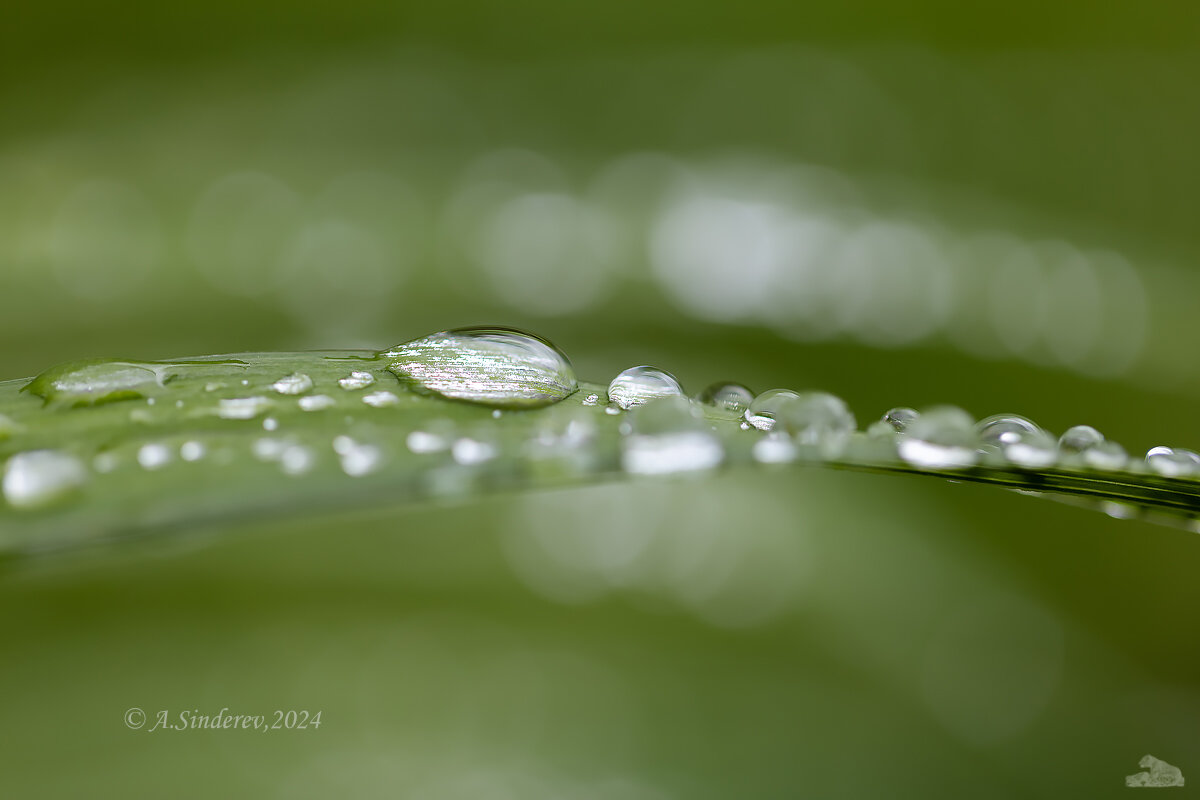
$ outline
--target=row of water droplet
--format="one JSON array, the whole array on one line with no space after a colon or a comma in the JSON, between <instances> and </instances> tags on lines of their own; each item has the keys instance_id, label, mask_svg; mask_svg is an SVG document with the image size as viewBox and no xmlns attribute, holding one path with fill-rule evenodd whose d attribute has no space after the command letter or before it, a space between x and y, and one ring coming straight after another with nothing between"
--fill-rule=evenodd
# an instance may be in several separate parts
<instances>
[{"instance_id":1,"label":"row of water droplet","mask_svg":"<svg viewBox=\"0 0 1200 800\"><path fill-rule=\"evenodd\" d=\"M745 452L758 463L824 460L872 463L900 460L917 469L950 470L987 466L1037 470L1048 469L1149 471L1170 478L1200 477L1200 456L1189 450L1155 446L1143 460L1131 460L1123 448L1087 425L1074 426L1057 439L1027 418L1005 414L977 421L960 408L936 407L922 411L895 407L860 432L854 415L843 400L825 392L773 389L756 395L743 385L722 381L689 398L675 376L654 367L637 365L618 374L603 393L592 389L564 406L566 414L546 412L534 422L519 454L528 463L551 457L582 472L605 467L595 452L605 444L599 433L603 419L615 418L620 469L637 475L707 471ZM493 415L556 405L580 391L570 360L550 342L525 332L503 328L469 328L436 333L360 359L377 364L397 379L393 388L368 391L379 379L370 369L353 369L336 381L341 391L359 392L362 404L380 409L400 405L414 393L491 407ZM315 380L303 372L288 372L271 383L268 392L235 394L250 383L227 378L247 362L228 359L170 363L115 361L83 362L49 369L23 388L45 400L45 409L67 411L129 400L141 400L130 413L134 421L156 422L148 410L182 377L225 377L205 382L205 392L235 391L190 414L240 421L261 418L283 401L267 394L295 398L295 407L307 413L345 408L333 395L318 392ZM68 449L39 448L15 453L5 463L2 489L10 507L39 508L84 486L92 473L118 473L123 460L112 450L92 455L92 468ZM322 450L333 450L344 474L355 477L377 472L386 462L387 432L372 441L340 431L318 449L307 430L281 431L278 417L266 415L249 448L255 460L277 464L284 475L302 475L314 469ZM472 468L497 458L501 450L499 433L478 425L465 432L448 418L431 420L423 413L403 438L411 454L445 453L458 467ZM149 472L176 462L227 464L236 455L227 448L211 448L198 433L178 440L142 442L128 461ZM0 441L20 435L22 421L0 416ZM160 405L183 410L186 400ZM585 406L603 406L602 417Z\"/></svg>"}]
</instances>

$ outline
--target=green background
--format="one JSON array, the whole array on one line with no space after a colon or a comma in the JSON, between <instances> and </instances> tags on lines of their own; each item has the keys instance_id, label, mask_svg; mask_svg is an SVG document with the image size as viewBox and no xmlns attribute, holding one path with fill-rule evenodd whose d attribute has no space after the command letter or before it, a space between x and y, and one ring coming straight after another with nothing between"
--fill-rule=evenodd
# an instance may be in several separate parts
<instances>
[{"instance_id":1,"label":"green background","mask_svg":"<svg viewBox=\"0 0 1200 800\"><path fill-rule=\"evenodd\" d=\"M203 353L385 346L443 328L482 322L527 327L557 342L591 381L643 362L670 369L694 392L715 379L838 392L865 422L894 405L959 404L978 416L1013 410L1057 432L1086 421L1138 453L1155 444L1197 445L1197 147L1200 13L1189 7L1062 4L528 3L217 3L137 9L59 1L7 9L0 30L0 379L81 357L170 358ZM454 507L383 509L214 530L197 539L47 561L0 575L0 788L5 796L391 796L433 798L908 797L1116 796L1144 753L1200 772L1200 671L1195 536L977 486L798 469L494 497ZM273 714L274 709L322 711L322 727L305 731L129 731L121 717L129 709ZM804 264L758 250L758 234L799 219L840 232L842 247ZM669 212L699 208L713 224L668 228ZM686 272L699 262L741 279ZM993 260L996 240L1015 261Z\"/></svg>"}]
</instances>

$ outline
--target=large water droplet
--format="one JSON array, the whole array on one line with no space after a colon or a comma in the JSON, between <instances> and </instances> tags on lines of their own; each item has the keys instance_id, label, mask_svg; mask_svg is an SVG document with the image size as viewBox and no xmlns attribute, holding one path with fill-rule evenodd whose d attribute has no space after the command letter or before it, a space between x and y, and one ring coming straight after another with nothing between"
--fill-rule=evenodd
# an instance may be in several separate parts
<instances>
[{"instance_id":1,"label":"large water droplet","mask_svg":"<svg viewBox=\"0 0 1200 800\"><path fill-rule=\"evenodd\" d=\"M519 408L534 408L558 402L576 391L577 383L573 368L564 354L548 341L521 331L502 328L468 328L439 333L409 342L383 352L381 356L392 359L388 369L419 391L427 391L452 399L497 406Z\"/></svg>"},{"instance_id":2,"label":"large water droplet","mask_svg":"<svg viewBox=\"0 0 1200 800\"><path fill-rule=\"evenodd\" d=\"M82 461L72 455L54 450L35 450L12 456L5 465L2 486L4 497L11 506L18 508L34 508L42 506L71 493L87 481L88 473Z\"/></svg>"},{"instance_id":3,"label":"large water droplet","mask_svg":"<svg viewBox=\"0 0 1200 800\"><path fill-rule=\"evenodd\" d=\"M32 380L22 389L52 402L79 405L91 405L127 399L144 397L164 384L168 369L166 365L143 362L117 361L106 359L96 359L59 365L46 370Z\"/></svg>"},{"instance_id":4,"label":"large water droplet","mask_svg":"<svg viewBox=\"0 0 1200 800\"><path fill-rule=\"evenodd\" d=\"M833 395L821 392L803 392L786 402L781 402L776 413L776 421L779 427L791 435L801 444L818 444L832 437L852 433L856 428L856 419L844 401Z\"/></svg>"},{"instance_id":5,"label":"large water droplet","mask_svg":"<svg viewBox=\"0 0 1200 800\"><path fill-rule=\"evenodd\" d=\"M234 359L205 359L174 362L149 362L106 359L92 359L57 365L43 372L26 384L23 389L50 402L81 406L149 396L166 385L168 381L190 372L233 366L246 367L246 362Z\"/></svg>"},{"instance_id":6,"label":"large water droplet","mask_svg":"<svg viewBox=\"0 0 1200 800\"><path fill-rule=\"evenodd\" d=\"M916 466L934 469L972 467L978 460L978 438L975 433L971 416L961 409L953 407L938 407L924 412L909 424L905 436L901 437L898 446L899 455L907 462Z\"/></svg>"},{"instance_id":7,"label":"large water droplet","mask_svg":"<svg viewBox=\"0 0 1200 800\"><path fill-rule=\"evenodd\" d=\"M738 417L742 416L754 400L754 394L744 385L731 382L717 382L709 386L696 396L696 401L722 412L727 412L732 415Z\"/></svg>"},{"instance_id":8,"label":"large water droplet","mask_svg":"<svg viewBox=\"0 0 1200 800\"><path fill-rule=\"evenodd\" d=\"M683 395L682 386L673 375L655 367L643 365L627 369L620 373L613 379L608 388L609 401L626 410L660 398Z\"/></svg>"},{"instance_id":9,"label":"large water droplet","mask_svg":"<svg viewBox=\"0 0 1200 800\"><path fill-rule=\"evenodd\" d=\"M1150 468L1162 475L1170 477L1188 476L1200 473L1200 454L1190 450L1163 446L1156 446L1147 452L1146 461Z\"/></svg>"},{"instance_id":10,"label":"large water droplet","mask_svg":"<svg viewBox=\"0 0 1200 800\"><path fill-rule=\"evenodd\" d=\"M744 417L747 423L760 430L771 430L775 425L777 415L780 409L799 397L799 393L786 389L770 389L757 396L745 412Z\"/></svg>"},{"instance_id":11,"label":"large water droplet","mask_svg":"<svg viewBox=\"0 0 1200 800\"><path fill-rule=\"evenodd\" d=\"M638 474L666 474L710 469L720 464L724 457L723 447L699 412L687 398L680 396L658 398L637 409L632 418L632 432L622 440L622 466L628 472Z\"/></svg>"}]
</instances>

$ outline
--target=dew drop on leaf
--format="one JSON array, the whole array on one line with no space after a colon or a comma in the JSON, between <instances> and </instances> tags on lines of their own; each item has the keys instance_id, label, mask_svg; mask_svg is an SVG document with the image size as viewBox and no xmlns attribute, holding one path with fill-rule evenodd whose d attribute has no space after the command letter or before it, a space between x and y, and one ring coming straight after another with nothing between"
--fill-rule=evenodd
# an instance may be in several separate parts
<instances>
[{"instance_id":1,"label":"dew drop on leaf","mask_svg":"<svg viewBox=\"0 0 1200 800\"><path fill-rule=\"evenodd\" d=\"M87 483L88 473L82 461L70 454L54 450L34 450L12 456L5 465L2 483L3 494L8 503L15 508L34 508L46 505L68 494Z\"/></svg>"},{"instance_id":2,"label":"dew drop on leaf","mask_svg":"<svg viewBox=\"0 0 1200 800\"><path fill-rule=\"evenodd\" d=\"M573 368L564 354L548 341L518 330L502 328L465 328L438 333L411 341L382 352L379 356L390 359L388 370L418 391L436 394L451 399L502 407L535 408L558 402L576 391L577 383Z\"/></svg>"},{"instance_id":3,"label":"dew drop on leaf","mask_svg":"<svg viewBox=\"0 0 1200 800\"><path fill-rule=\"evenodd\" d=\"M627 410L658 398L683 395L683 388L673 375L655 367L643 365L627 369L617 375L611 382L608 388L608 399L620 408Z\"/></svg>"}]
</instances>

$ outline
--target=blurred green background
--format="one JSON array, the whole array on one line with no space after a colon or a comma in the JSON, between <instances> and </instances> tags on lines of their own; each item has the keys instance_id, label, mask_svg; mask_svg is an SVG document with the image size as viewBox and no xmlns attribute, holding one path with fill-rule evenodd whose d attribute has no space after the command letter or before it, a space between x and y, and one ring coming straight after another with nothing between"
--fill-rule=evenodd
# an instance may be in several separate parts
<instances>
[{"instance_id":1,"label":"blurred green background","mask_svg":"<svg viewBox=\"0 0 1200 800\"><path fill-rule=\"evenodd\" d=\"M1137 453L1155 444L1200 445L1195 193L1200 181L1197 8L1064 4L522 3L217 3L128 9L70 1L6 8L0 47L0 378L23 377L59 361L92 356L155 358L254 350L387 346L437 329L482 322L527 327L559 343L585 379L602 380L635 363L656 363L697 391L713 379L837 392L867 421L893 405L960 404L976 415L1022 412L1054 431L1088 422ZM5 796L392 796L421 798L1042 797L1117 795L1145 752L1200 773L1200 655L1196 648L1196 537L980 487L909 478L792 470L487 498L481 502L242 526L182 545L133 548L30 566L1 577L0 789ZM121 718L128 707L256 714L298 708L324 713L319 731L128 731Z\"/></svg>"}]
</instances>

